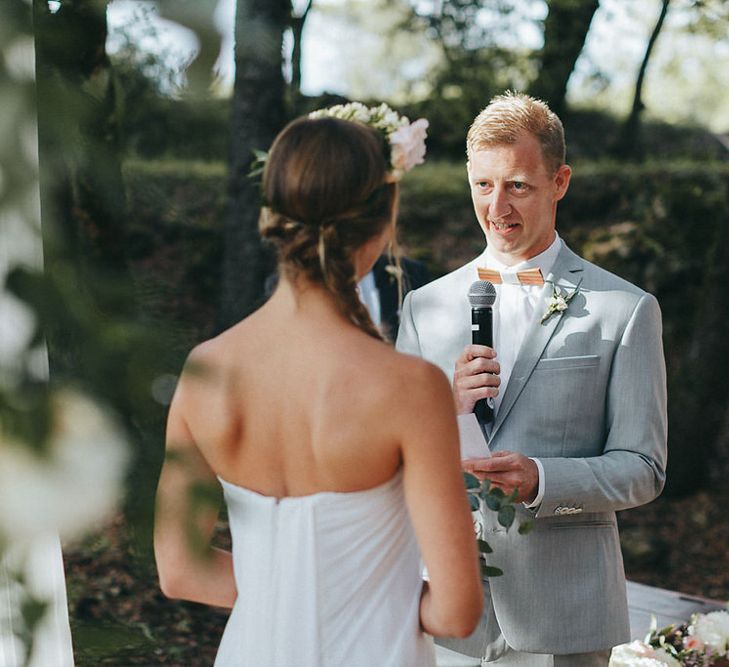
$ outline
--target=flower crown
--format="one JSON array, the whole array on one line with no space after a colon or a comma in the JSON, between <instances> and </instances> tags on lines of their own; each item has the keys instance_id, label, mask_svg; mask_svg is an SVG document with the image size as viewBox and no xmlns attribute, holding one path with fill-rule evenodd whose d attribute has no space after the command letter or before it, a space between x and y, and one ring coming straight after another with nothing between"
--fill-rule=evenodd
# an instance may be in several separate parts
<instances>
[{"instance_id":1,"label":"flower crown","mask_svg":"<svg viewBox=\"0 0 729 667\"><path fill-rule=\"evenodd\" d=\"M425 140L427 135L428 121L422 118L411 123L407 117L399 114L384 103L374 107L367 107L359 101L314 111L308 115L313 119L329 117L356 122L369 126L380 132L386 140L390 149L390 157L391 175L397 182L404 174L415 166L423 163L426 151Z\"/></svg>"}]
</instances>

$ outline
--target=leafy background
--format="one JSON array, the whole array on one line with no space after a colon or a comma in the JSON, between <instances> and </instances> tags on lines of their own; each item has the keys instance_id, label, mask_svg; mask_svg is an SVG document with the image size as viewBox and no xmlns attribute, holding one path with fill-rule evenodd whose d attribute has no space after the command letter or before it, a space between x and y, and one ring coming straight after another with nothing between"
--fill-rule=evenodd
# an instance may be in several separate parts
<instances>
[{"instance_id":1,"label":"leafy background","mask_svg":"<svg viewBox=\"0 0 729 667\"><path fill-rule=\"evenodd\" d=\"M342 94L303 95L293 51L281 52L282 39L326 12L359 31L371 17L396 50L384 49L390 60L371 79L400 81L388 100L403 112L431 120L430 161L403 181L400 233L407 253L426 262L436 277L480 252L482 241L468 199L461 146L468 122L491 95L509 85L526 90L548 79L548 56L555 17L569 16L571 2L455 1L440 3L441 12L403 2L389 15L383 3L303 3L238 1L236 71L231 98L215 83L210 94L210 68L221 42L211 19L214 2L156 2L150 8L198 31L202 51L185 75L161 53L141 51L130 33L110 59L107 49L106 2L102 0L9 1L0 6L0 82L4 102L0 109L1 206L16 206L20 186L37 182L18 143L17 118L39 112L40 178L46 272L18 271L6 286L35 311L50 350L52 386L77 385L116 409L135 453L120 514L81 541L64 545L77 665L211 665L225 618L224 612L162 599L149 546L154 490L161 461L166 402L187 349L257 306L272 261L255 234L259 193L245 178L252 148L263 148L289 117L342 99ZM622 105L611 104L599 62L580 101L544 88L556 109L562 106L575 178L559 213L559 231L575 250L658 295L663 311L671 409L669 479L664 497L644 508L619 513L627 573L638 581L719 599L729 599L725 478L729 461L728 301L724 290L729 262L729 158L721 128L690 104L723 109L722 87L706 83L695 101L689 95L660 114L652 70L647 68L646 109L637 108L637 126L629 128L631 94ZM725 2L673 0L664 30L697 35L719 60L729 26ZM36 38L36 85L17 73L16 35ZM532 47L503 40L512 27L529 25L543 37ZM642 6L646 39L656 27L663 1ZM578 57L592 28L579 16L571 26ZM433 54L409 50L406 35L427 36ZM252 26L270 48L245 49ZM472 29L474 16L485 8L495 20ZM407 82L405 62L426 63ZM133 20L154 35L155 23L139 14ZM5 418L13 403L2 394L0 414ZM222 545L228 541L223 516L217 538ZM282 59L288 58L289 78L282 76ZM582 7L614 6L607 0ZM352 91L364 80L352 75Z\"/></svg>"}]
</instances>

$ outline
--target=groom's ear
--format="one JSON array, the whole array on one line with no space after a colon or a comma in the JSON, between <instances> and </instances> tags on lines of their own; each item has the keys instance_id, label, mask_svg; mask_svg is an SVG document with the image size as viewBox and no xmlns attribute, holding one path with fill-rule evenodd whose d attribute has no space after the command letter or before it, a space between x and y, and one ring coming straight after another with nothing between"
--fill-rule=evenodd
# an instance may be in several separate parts
<instances>
[{"instance_id":1,"label":"groom's ear","mask_svg":"<svg viewBox=\"0 0 729 667\"><path fill-rule=\"evenodd\" d=\"M556 189L555 194L555 201L561 200L566 194L570 182L572 171L569 165L563 164L556 170L554 177L554 181Z\"/></svg>"}]
</instances>

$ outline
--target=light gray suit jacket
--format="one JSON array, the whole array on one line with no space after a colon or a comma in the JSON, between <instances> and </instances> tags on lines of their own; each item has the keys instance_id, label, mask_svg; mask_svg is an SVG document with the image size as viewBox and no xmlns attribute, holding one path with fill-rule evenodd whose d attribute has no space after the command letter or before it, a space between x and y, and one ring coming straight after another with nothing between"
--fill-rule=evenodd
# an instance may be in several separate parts
<instances>
[{"instance_id":1,"label":"light gray suit jacket","mask_svg":"<svg viewBox=\"0 0 729 667\"><path fill-rule=\"evenodd\" d=\"M488 580L486 614L495 614L501 633L511 647L526 652L560 654L603 650L630 639L624 572L614 511L645 504L660 494L665 478L667 426L665 368L661 335L661 314L655 297L579 257L563 244L542 292L536 311L515 364L494 423L488 432L491 451L510 450L541 459L545 477L545 496L536 512L518 507L518 520L535 519L534 529L524 537L500 527L490 511L485 518L486 539L494 549L489 563L504 570L504 576ZM456 359L470 340L468 288L477 277L477 259L463 267L407 295L403 305L397 348L435 363L452 379ZM579 291L566 310L541 323L554 284L571 293L581 280ZM484 625L459 649L471 655L484 655L492 638Z\"/></svg>"}]
</instances>

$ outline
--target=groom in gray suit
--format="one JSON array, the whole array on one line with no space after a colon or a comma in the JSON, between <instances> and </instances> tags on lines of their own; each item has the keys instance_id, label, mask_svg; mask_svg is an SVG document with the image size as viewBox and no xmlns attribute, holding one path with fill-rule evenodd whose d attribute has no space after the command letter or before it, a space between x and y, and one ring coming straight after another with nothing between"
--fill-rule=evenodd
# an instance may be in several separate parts
<instances>
[{"instance_id":1,"label":"groom in gray suit","mask_svg":"<svg viewBox=\"0 0 729 667\"><path fill-rule=\"evenodd\" d=\"M463 267L407 295L403 305L397 348L432 361L453 378L453 392L459 414L471 413L479 398L494 400L495 418L483 426L493 456L465 461L463 467L508 493L518 488L518 518L534 520L534 530L523 536L500 527L491 512L484 515L484 536L494 549L489 562L506 573L485 583L486 604L481 626L469 639L448 643L449 647L474 658L472 664L587 667L607 664L611 646L630 640L625 583L615 512L652 501L661 491L666 475L666 388L659 305L653 296L577 256L561 240L555 230L557 205L567 192L572 169L566 164L563 125L544 103L524 95L510 93L494 98L473 123L467 136L468 174L474 208L487 242L486 252ZM469 286L480 277L496 285L493 348L471 344Z\"/></svg>"}]
</instances>

